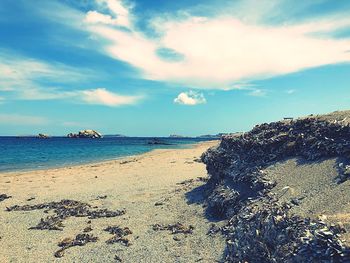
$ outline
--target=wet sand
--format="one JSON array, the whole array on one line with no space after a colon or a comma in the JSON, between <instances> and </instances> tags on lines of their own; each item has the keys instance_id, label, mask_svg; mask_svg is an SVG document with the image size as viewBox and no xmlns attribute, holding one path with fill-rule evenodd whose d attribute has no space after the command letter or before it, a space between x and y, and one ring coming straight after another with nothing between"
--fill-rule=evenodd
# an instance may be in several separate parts
<instances>
[{"instance_id":1,"label":"wet sand","mask_svg":"<svg viewBox=\"0 0 350 263\"><path fill-rule=\"evenodd\" d=\"M0 174L0 194L9 194L13 197L0 202L0 262L118 262L117 256L124 262L214 262L221 259L225 246L224 238L217 234L213 236L206 235L212 223L219 224L224 222L217 222L206 216L202 201L204 182L197 177L206 177L205 165L195 161L207 148L216 145L217 141L199 143L190 149L155 150L139 156L101 163L37 171ZM53 230L29 230L29 228L37 225L40 219L52 214L52 210L45 214L44 209L31 211L6 211L6 207L16 205L37 204L62 200L70 199L88 203L93 206L110 210L125 209L126 214L116 217L92 219L90 224L88 217L71 217L63 221L63 231ZM92 231L88 233L98 237L98 241L81 246L77 246L67 249L63 258L55 258L54 254L59 248L57 243L66 238L73 238L87 227L91 225ZM128 247L120 243L106 244L106 240L113 236L104 230L107 226L129 227L132 232L128 237L132 245ZM194 229L192 234L173 234L169 231L153 231L152 224L173 224L179 222L186 226L192 225Z\"/></svg>"}]
</instances>

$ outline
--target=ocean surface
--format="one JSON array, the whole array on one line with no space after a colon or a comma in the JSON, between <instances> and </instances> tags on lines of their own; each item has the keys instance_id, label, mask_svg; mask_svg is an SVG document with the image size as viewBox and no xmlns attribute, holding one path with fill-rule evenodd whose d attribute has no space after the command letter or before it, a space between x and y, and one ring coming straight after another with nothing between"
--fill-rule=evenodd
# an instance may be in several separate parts
<instances>
[{"instance_id":1,"label":"ocean surface","mask_svg":"<svg viewBox=\"0 0 350 263\"><path fill-rule=\"evenodd\" d=\"M0 137L0 172L33 170L73 165L117 159L122 157L141 154L156 149L164 149L185 148L190 146L195 143L210 140L203 138L159 138L107 137L100 139L75 139L63 137L54 137L47 139L42 139L31 137ZM155 141L162 144L151 144Z\"/></svg>"}]
</instances>

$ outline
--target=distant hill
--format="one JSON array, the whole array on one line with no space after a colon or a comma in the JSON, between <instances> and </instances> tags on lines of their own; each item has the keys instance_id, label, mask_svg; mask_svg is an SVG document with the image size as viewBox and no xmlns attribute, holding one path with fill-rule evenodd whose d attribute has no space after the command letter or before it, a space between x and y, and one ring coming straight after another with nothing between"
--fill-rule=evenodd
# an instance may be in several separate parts
<instances>
[{"instance_id":1,"label":"distant hill","mask_svg":"<svg viewBox=\"0 0 350 263\"><path fill-rule=\"evenodd\" d=\"M223 135L227 135L229 133L217 133L219 134L212 135L210 134L197 136L197 138L212 138L217 139L215 138L220 139Z\"/></svg>"},{"instance_id":2,"label":"distant hill","mask_svg":"<svg viewBox=\"0 0 350 263\"><path fill-rule=\"evenodd\" d=\"M187 136L173 134L168 136L170 137L168 138L190 138Z\"/></svg>"}]
</instances>

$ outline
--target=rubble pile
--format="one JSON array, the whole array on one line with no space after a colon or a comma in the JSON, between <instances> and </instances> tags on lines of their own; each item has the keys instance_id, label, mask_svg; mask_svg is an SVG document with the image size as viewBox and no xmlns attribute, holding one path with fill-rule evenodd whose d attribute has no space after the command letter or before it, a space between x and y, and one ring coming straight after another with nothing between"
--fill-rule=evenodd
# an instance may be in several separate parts
<instances>
[{"instance_id":1,"label":"rubble pile","mask_svg":"<svg viewBox=\"0 0 350 263\"><path fill-rule=\"evenodd\" d=\"M288 120L255 126L251 131L247 133L223 136L218 146L210 149L202 155L201 159L206 164L210 179L208 183L208 207L217 215L229 219L228 225L222 230L228 239L227 262L350 262L350 250L341 242L338 230L324 223L292 215L289 211L292 204L281 204L276 197L269 194L276 183L268 180L263 169L276 162L291 158L297 158L308 161L317 161L327 158L338 157L345 161L339 164L340 175L336 182L341 183L350 178L350 128L348 123L322 120L317 118L305 118L296 120Z\"/></svg>"},{"instance_id":2,"label":"rubble pile","mask_svg":"<svg viewBox=\"0 0 350 263\"><path fill-rule=\"evenodd\" d=\"M16 205L11 207L7 207L7 211L28 211L46 209L43 211L47 213L52 210L54 214L41 219L37 226L29 228L31 229L50 230L63 230L63 221L70 217L88 217L89 219L93 219L105 217L116 217L125 214L125 210L121 210L111 211L106 209L102 209L92 208L89 204L73 200L64 199L58 202L52 202L33 205L26 205L20 206Z\"/></svg>"}]
</instances>

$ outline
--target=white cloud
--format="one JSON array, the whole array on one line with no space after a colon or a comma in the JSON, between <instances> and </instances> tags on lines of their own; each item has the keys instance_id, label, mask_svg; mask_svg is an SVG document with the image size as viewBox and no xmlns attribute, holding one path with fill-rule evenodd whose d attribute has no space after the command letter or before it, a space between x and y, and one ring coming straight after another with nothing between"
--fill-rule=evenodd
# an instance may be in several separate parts
<instances>
[{"instance_id":1,"label":"white cloud","mask_svg":"<svg viewBox=\"0 0 350 263\"><path fill-rule=\"evenodd\" d=\"M29 100L51 100L55 99L68 100L80 103L96 104L110 106L131 105L136 103L143 97L139 96L129 96L116 94L104 88L91 89L87 90L68 90L53 86L65 84L81 85L81 81L86 81L92 79L94 74L90 70L84 69L78 69L58 63L49 64L42 61L5 54L0 51L0 91L7 91L8 97L12 99ZM50 85L43 84L48 81Z\"/></svg>"},{"instance_id":2,"label":"white cloud","mask_svg":"<svg viewBox=\"0 0 350 263\"><path fill-rule=\"evenodd\" d=\"M13 114L0 114L0 124L13 125L43 125L48 123L49 122L46 118L42 117L25 115Z\"/></svg>"},{"instance_id":3,"label":"white cloud","mask_svg":"<svg viewBox=\"0 0 350 263\"><path fill-rule=\"evenodd\" d=\"M206 100L203 94L198 92L190 91L188 92L182 92L174 99L174 103L186 105L192 105L190 106L201 104L205 104L206 102Z\"/></svg>"},{"instance_id":4,"label":"white cloud","mask_svg":"<svg viewBox=\"0 0 350 263\"><path fill-rule=\"evenodd\" d=\"M350 39L336 39L326 35L319 36L313 33L328 32L350 26L350 19L334 16L327 19L323 18L297 24L266 25L259 22L262 16L268 17L269 12L261 13L255 14L256 19L247 19L237 14L235 16L219 15L210 18L185 16L162 19L156 18L151 22L160 35L157 39L147 37L131 24L128 31L101 25L88 26L88 30L93 34L109 41L103 50L110 56L128 63L141 70L146 78L189 85L194 88L223 89L232 89L235 82L246 82L295 72L309 68L344 62L350 62L350 53L346 52L350 45ZM167 48L185 57L180 61L167 61L158 56L156 51L160 48ZM130 18L131 12L120 1L112 0L103 2L117 3L118 8L123 8L124 15ZM277 2L273 0L274 4L265 8L269 10L275 6ZM109 3L108 7L113 10Z\"/></svg>"},{"instance_id":5,"label":"white cloud","mask_svg":"<svg viewBox=\"0 0 350 263\"><path fill-rule=\"evenodd\" d=\"M105 15L100 13L96 11L89 11L86 16L85 21L85 22L94 24L95 23L100 23L105 24L116 25L118 24L116 19L114 19L109 15Z\"/></svg>"},{"instance_id":6,"label":"white cloud","mask_svg":"<svg viewBox=\"0 0 350 263\"><path fill-rule=\"evenodd\" d=\"M142 98L139 96L125 96L110 92L103 88L97 88L99 89L90 90L86 90L81 92L82 96L81 97L82 101L86 102L90 104L99 104L109 106L113 106L130 105L135 104Z\"/></svg>"},{"instance_id":7,"label":"white cloud","mask_svg":"<svg viewBox=\"0 0 350 263\"><path fill-rule=\"evenodd\" d=\"M20 56L5 50L0 50L0 91L6 91L10 94L15 94L17 99L56 99L66 97L69 92L60 92L57 88L49 87L42 83L46 82L50 82L50 85L55 85L52 83L57 83L61 84L66 83L77 83L84 79L90 78L94 75L92 72L86 69L78 69L59 63L54 62L50 64L42 61Z\"/></svg>"},{"instance_id":8,"label":"white cloud","mask_svg":"<svg viewBox=\"0 0 350 263\"><path fill-rule=\"evenodd\" d=\"M290 90L286 90L286 93L290 95L295 93L297 91L294 89L288 89Z\"/></svg>"},{"instance_id":9,"label":"white cloud","mask_svg":"<svg viewBox=\"0 0 350 263\"><path fill-rule=\"evenodd\" d=\"M131 24L130 19L131 21L131 15L128 8L123 5L123 1L119 0L96 0L97 4L101 6L109 9L110 11L114 16L114 18L110 15L106 15L96 11L89 11L86 15L85 21L89 23L100 23L112 25L116 25L129 28Z\"/></svg>"},{"instance_id":10,"label":"white cloud","mask_svg":"<svg viewBox=\"0 0 350 263\"><path fill-rule=\"evenodd\" d=\"M248 95L258 97L263 97L267 95L265 94L267 94L265 90L259 89L252 89L252 91L248 93Z\"/></svg>"}]
</instances>

